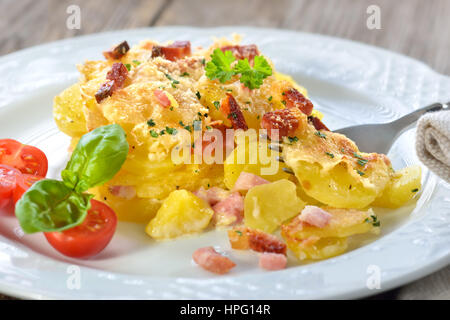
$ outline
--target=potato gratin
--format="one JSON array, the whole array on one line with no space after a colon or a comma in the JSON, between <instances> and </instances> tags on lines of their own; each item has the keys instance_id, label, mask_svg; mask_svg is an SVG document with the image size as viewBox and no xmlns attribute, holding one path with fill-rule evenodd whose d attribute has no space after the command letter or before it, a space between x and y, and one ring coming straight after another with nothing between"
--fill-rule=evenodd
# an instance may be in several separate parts
<instances>
[{"instance_id":1,"label":"potato gratin","mask_svg":"<svg viewBox=\"0 0 450 320\"><path fill-rule=\"evenodd\" d=\"M128 155L119 172L108 182L91 190L97 200L104 201L116 212L120 220L145 223L147 235L157 240L171 239L215 227L226 228L233 249L249 249L260 252L260 266L269 270L285 268L287 248L300 259L324 259L346 252L348 238L356 234L379 233L381 223L370 207L374 206L396 208L411 200L420 188L421 176L420 166L394 171L388 158L382 154L360 152L354 142L340 134L330 131L322 121L323 116L308 99L307 91L288 76L276 72L271 61L262 55L256 45L240 45L238 36L232 40L216 39L210 48L191 48L190 41L177 41L166 44L146 40L131 48L125 41L105 53L105 60L87 61L78 67L81 80L64 91L54 99L54 117L60 130L72 137L72 150L83 135L101 126L117 123L124 129L129 147ZM223 133L220 162L192 161L178 162L173 160L173 151L188 140L189 160L208 149L217 138L210 141L198 140L198 135L213 131ZM196 250L193 259L205 269L218 273L226 273L235 264L209 247ZM227 128L236 133L229 139L225 139ZM276 170L268 170L275 160ZM283 240L273 234L280 231ZM258 132L252 136L246 132Z\"/></svg>"}]
</instances>

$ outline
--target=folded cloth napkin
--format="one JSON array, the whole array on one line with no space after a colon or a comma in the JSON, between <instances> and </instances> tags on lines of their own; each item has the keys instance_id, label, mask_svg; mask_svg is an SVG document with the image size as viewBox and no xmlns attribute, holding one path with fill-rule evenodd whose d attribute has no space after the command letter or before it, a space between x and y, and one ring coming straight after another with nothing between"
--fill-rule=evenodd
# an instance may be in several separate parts
<instances>
[{"instance_id":1,"label":"folded cloth napkin","mask_svg":"<svg viewBox=\"0 0 450 320\"><path fill-rule=\"evenodd\" d=\"M440 177L450 183L450 110L446 111L434 112L425 115L419 119L416 134L416 151L419 158L428 168Z\"/></svg>"}]
</instances>

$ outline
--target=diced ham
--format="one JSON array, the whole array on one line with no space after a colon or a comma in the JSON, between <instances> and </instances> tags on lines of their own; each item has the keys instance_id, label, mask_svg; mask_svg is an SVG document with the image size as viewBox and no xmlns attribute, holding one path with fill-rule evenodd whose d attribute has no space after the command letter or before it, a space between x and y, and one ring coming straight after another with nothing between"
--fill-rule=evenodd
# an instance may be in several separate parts
<instances>
[{"instance_id":1,"label":"diced ham","mask_svg":"<svg viewBox=\"0 0 450 320\"><path fill-rule=\"evenodd\" d=\"M308 119L309 122L312 123L316 130L325 130L330 131L326 125L318 118L313 116L309 116Z\"/></svg>"},{"instance_id":2,"label":"diced ham","mask_svg":"<svg viewBox=\"0 0 450 320\"><path fill-rule=\"evenodd\" d=\"M104 99L113 94L114 92L122 87L128 75L128 71L123 63L114 63L111 68L108 72L106 76L107 81L101 85L95 96L97 103L99 103Z\"/></svg>"},{"instance_id":3,"label":"diced ham","mask_svg":"<svg viewBox=\"0 0 450 320\"><path fill-rule=\"evenodd\" d=\"M247 58L251 64L253 61L255 56L260 54L259 53L258 49L255 44L252 44L248 45L231 45L220 48L222 52L231 51L237 60L241 60Z\"/></svg>"},{"instance_id":4,"label":"diced ham","mask_svg":"<svg viewBox=\"0 0 450 320\"><path fill-rule=\"evenodd\" d=\"M276 110L265 113L262 118L261 125L262 128L267 130L267 133L271 140L282 140L283 137L291 136L295 135L295 131L299 128L299 121L296 114L300 112L293 109L279 109L281 110Z\"/></svg>"},{"instance_id":5,"label":"diced ham","mask_svg":"<svg viewBox=\"0 0 450 320\"><path fill-rule=\"evenodd\" d=\"M325 227L329 222L332 217L332 215L326 211L316 206L313 206L307 205L302 211L299 217L300 220L309 224L316 227L321 228Z\"/></svg>"},{"instance_id":6,"label":"diced ham","mask_svg":"<svg viewBox=\"0 0 450 320\"><path fill-rule=\"evenodd\" d=\"M264 269L272 271L277 270L285 269L287 264L287 258L285 255L276 253L261 253L259 257L259 266Z\"/></svg>"},{"instance_id":7,"label":"diced ham","mask_svg":"<svg viewBox=\"0 0 450 320\"><path fill-rule=\"evenodd\" d=\"M230 120L232 125L235 130L239 129L248 130L248 125L247 127L246 121L240 108L233 96L228 92L227 95L221 102L220 111Z\"/></svg>"},{"instance_id":8,"label":"diced ham","mask_svg":"<svg viewBox=\"0 0 450 320\"><path fill-rule=\"evenodd\" d=\"M114 186L109 186L109 192L115 196L125 199L131 199L135 197L136 195L136 191L134 187L132 186L125 186L118 185Z\"/></svg>"},{"instance_id":9,"label":"diced ham","mask_svg":"<svg viewBox=\"0 0 450 320\"><path fill-rule=\"evenodd\" d=\"M244 200L242 196L239 192L232 192L226 199L222 200L215 204L212 208L214 212L213 220L216 225L229 225L242 222L244 209Z\"/></svg>"},{"instance_id":10,"label":"diced ham","mask_svg":"<svg viewBox=\"0 0 450 320\"><path fill-rule=\"evenodd\" d=\"M201 187L196 191L195 190L194 194L208 203L212 206L223 200L229 195L229 191L226 190L219 187L212 187L208 189L203 189L205 188Z\"/></svg>"},{"instance_id":11,"label":"diced ham","mask_svg":"<svg viewBox=\"0 0 450 320\"><path fill-rule=\"evenodd\" d=\"M228 231L228 235L230 243L232 248L242 250L251 249L258 252L262 252L277 253L285 255L287 250L286 244L285 244L275 236L258 230L245 227L236 227Z\"/></svg>"},{"instance_id":12,"label":"diced ham","mask_svg":"<svg viewBox=\"0 0 450 320\"><path fill-rule=\"evenodd\" d=\"M194 261L200 266L204 269L211 272L219 274L224 274L228 272L237 265L233 261L215 251L213 247L205 247L196 250L192 256Z\"/></svg>"},{"instance_id":13,"label":"diced ham","mask_svg":"<svg viewBox=\"0 0 450 320\"><path fill-rule=\"evenodd\" d=\"M239 176L235 183L235 184L233 188L234 191L246 191L250 189L255 186L269 183L270 182L254 174L245 172L243 170Z\"/></svg>"},{"instance_id":14,"label":"diced ham","mask_svg":"<svg viewBox=\"0 0 450 320\"><path fill-rule=\"evenodd\" d=\"M158 101L161 106L165 108L169 107L171 104L170 100L169 99L164 91L159 89L154 89L153 92L155 97Z\"/></svg>"},{"instance_id":15,"label":"diced ham","mask_svg":"<svg viewBox=\"0 0 450 320\"><path fill-rule=\"evenodd\" d=\"M304 114L309 115L310 115L313 109L313 105L311 101L307 99L304 95L294 88L290 88L290 89L284 92L284 100L286 103L286 107L289 108L293 108L295 107L300 109Z\"/></svg>"},{"instance_id":16,"label":"diced ham","mask_svg":"<svg viewBox=\"0 0 450 320\"><path fill-rule=\"evenodd\" d=\"M191 55L191 43L188 41L175 41L174 43L168 46L153 46L152 51L152 57L164 56L165 59L172 61L186 57Z\"/></svg>"},{"instance_id":17,"label":"diced ham","mask_svg":"<svg viewBox=\"0 0 450 320\"><path fill-rule=\"evenodd\" d=\"M123 56L128 52L130 48L127 42L128 41L124 41L122 42L110 50L108 51L103 52L104 57L107 59L119 59Z\"/></svg>"}]
</instances>

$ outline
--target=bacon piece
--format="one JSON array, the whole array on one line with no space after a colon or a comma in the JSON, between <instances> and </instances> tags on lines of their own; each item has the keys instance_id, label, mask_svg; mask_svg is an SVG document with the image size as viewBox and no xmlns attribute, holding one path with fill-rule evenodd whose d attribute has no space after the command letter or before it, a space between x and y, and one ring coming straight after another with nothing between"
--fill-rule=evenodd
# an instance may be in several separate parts
<instances>
[{"instance_id":1,"label":"bacon piece","mask_svg":"<svg viewBox=\"0 0 450 320\"><path fill-rule=\"evenodd\" d=\"M129 50L130 48L127 42L128 41L123 41L112 49L108 51L103 52L104 57L107 59L119 59L125 55Z\"/></svg>"},{"instance_id":2,"label":"bacon piece","mask_svg":"<svg viewBox=\"0 0 450 320\"><path fill-rule=\"evenodd\" d=\"M109 186L108 188L109 192L115 196L128 200L134 198L136 195L136 191L134 187L132 186L125 186L118 185L114 186Z\"/></svg>"},{"instance_id":3,"label":"bacon piece","mask_svg":"<svg viewBox=\"0 0 450 320\"><path fill-rule=\"evenodd\" d=\"M233 192L233 193L223 200L222 200L215 204L212 208L214 211L213 222L214 220L215 225L229 225L242 222L243 218L244 208L244 200L239 192Z\"/></svg>"},{"instance_id":4,"label":"bacon piece","mask_svg":"<svg viewBox=\"0 0 450 320\"><path fill-rule=\"evenodd\" d=\"M128 70L123 63L114 63L111 68L111 70L107 73L106 78L109 80L113 80L114 82L115 88L112 90L115 90L122 87L126 79L128 74Z\"/></svg>"},{"instance_id":5,"label":"bacon piece","mask_svg":"<svg viewBox=\"0 0 450 320\"><path fill-rule=\"evenodd\" d=\"M222 113L226 115L228 119L230 119L232 125L234 130L240 129L249 130L242 112L239 106L233 96L228 92L227 95L221 102L220 109Z\"/></svg>"},{"instance_id":6,"label":"bacon piece","mask_svg":"<svg viewBox=\"0 0 450 320\"><path fill-rule=\"evenodd\" d=\"M268 136L273 140L282 140L283 137L294 135L295 132L299 126L299 121L296 116L294 111L291 109L281 109L279 110L271 111L264 114L262 118L261 127L267 130ZM278 137L277 135L277 131L274 130L278 130Z\"/></svg>"},{"instance_id":7,"label":"bacon piece","mask_svg":"<svg viewBox=\"0 0 450 320\"><path fill-rule=\"evenodd\" d=\"M278 270L285 269L287 264L287 258L285 255L276 253L262 253L259 257L259 266L264 269L267 270L273 271Z\"/></svg>"},{"instance_id":8,"label":"bacon piece","mask_svg":"<svg viewBox=\"0 0 450 320\"><path fill-rule=\"evenodd\" d=\"M268 252L275 253L286 254L286 245L275 236L266 233L258 230L245 227L237 227L228 231L228 235L231 246L234 249L238 249L242 250L251 249L258 252Z\"/></svg>"},{"instance_id":9,"label":"bacon piece","mask_svg":"<svg viewBox=\"0 0 450 320\"><path fill-rule=\"evenodd\" d=\"M218 187L212 187L208 189L203 189L205 188L201 187L196 191L193 193L198 197L202 199L212 206L223 200L229 195L229 191L226 190Z\"/></svg>"},{"instance_id":10,"label":"bacon piece","mask_svg":"<svg viewBox=\"0 0 450 320\"><path fill-rule=\"evenodd\" d=\"M127 77L128 73L127 69L123 63L114 63L111 68L108 72L106 76L107 81L101 85L95 96L97 103L99 103L107 97L112 95L116 90L122 87Z\"/></svg>"},{"instance_id":11,"label":"bacon piece","mask_svg":"<svg viewBox=\"0 0 450 320\"><path fill-rule=\"evenodd\" d=\"M269 183L270 182L254 174L242 171L235 183L234 187L233 188L234 191L246 191L250 189L255 186Z\"/></svg>"},{"instance_id":12,"label":"bacon piece","mask_svg":"<svg viewBox=\"0 0 450 320\"><path fill-rule=\"evenodd\" d=\"M153 46L152 51L152 57L164 56L166 60L174 61L191 55L191 45L190 41L175 41L174 43L168 46Z\"/></svg>"},{"instance_id":13,"label":"bacon piece","mask_svg":"<svg viewBox=\"0 0 450 320\"><path fill-rule=\"evenodd\" d=\"M249 247L253 250L259 252L265 252L278 253L286 255L286 245L275 236L258 230L252 230L249 235Z\"/></svg>"},{"instance_id":14,"label":"bacon piece","mask_svg":"<svg viewBox=\"0 0 450 320\"><path fill-rule=\"evenodd\" d=\"M160 105L165 108L169 107L171 104L170 100L169 99L164 91L159 89L154 89L153 92Z\"/></svg>"},{"instance_id":15,"label":"bacon piece","mask_svg":"<svg viewBox=\"0 0 450 320\"><path fill-rule=\"evenodd\" d=\"M312 123L316 130L325 130L330 131L326 125L318 118L313 116L308 116L308 121Z\"/></svg>"},{"instance_id":16,"label":"bacon piece","mask_svg":"<svg viewBox=\"0 0 450 320\"><path fill-rule=\"evenodd\" d=\"M114 86L114 81L108 81L104 83L103 83L99 89L96 93L95 96L97 103L99 103L104 99L112 95L113 91L112 89Z\"/></svg>"},{"instance_id":17,"label":"bacon piece","mask_svg":"<svg viewBox=\"0 0 450 320\"><path fill-rule=\"evenodd\" d=\"M292 108L296 107L300 109L304 114L309 115L310 115L313 109L313 105L311 101L307 99L304 95L294 88L290 88L290 89L284 92L284 100L286 103L286 107L288 108Z\"/></svg>"},{"instance_id":18,"label":"bacon piece","mask_svg":"<svg viewBox=\"0 0 450 320\"><path fill-rule=\"evenodd\" d=\"M255 44L252 44L248 45L233 45L225 46L220 48L222 52L231 51L237 60L241 60L247 58L250 63L252 63L256 55L259 55L259 51L256 45Z\"/></svg>"},{"instance_id":19,"label":"bacon piece","mask_svg":"<svg viewBox=\"0 0 450 320\"><path fill-rule=\"evenodd\" d=\"M215 251L213 247L205 247L196 250L192 256L194 261L200 266L204 269L211 272L219 274L224 274L228 272L237 265L233 261Z\"/></svg>"},{"instance_id":20,"label":"bacon piece","mask_svg":"<svg viewBox=\"0 0 450 320\"><path fill-rule=\"evenodd\" d=\"M299 220L308 224L319 228L323 228L324 227L328 224L332 217L332 215L326 211L316 206L307 205L302 211L299 217Z\"/></svg>"}]
</instances>

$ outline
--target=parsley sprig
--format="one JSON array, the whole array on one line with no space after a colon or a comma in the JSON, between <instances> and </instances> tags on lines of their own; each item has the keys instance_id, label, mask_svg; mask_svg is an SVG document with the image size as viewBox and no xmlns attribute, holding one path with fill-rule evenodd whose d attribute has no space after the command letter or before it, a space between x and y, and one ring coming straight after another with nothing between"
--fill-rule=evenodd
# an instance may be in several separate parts
<instances>
[{"instance_id":1,"label":"parsley sprig","mask_svg":"<svg viewBox=\"0 0 450 320\"><path fill-rule=\"evenodd\" d=\"M211 61L208 62L205 67L206 75L211 81L217 79L222 83L224 83L231 79L234 75L240 75L240 82L250 89L258 89L262 84L264 79L271 75L272 75L272 68L263 56L254 56L254 67L251 66L247 58L242 60L238 60L237 64L233 67L230 66L236 59L231 51L226 51L224 52L216 48L211 56Z\"/></svg>"}]
</instances>

